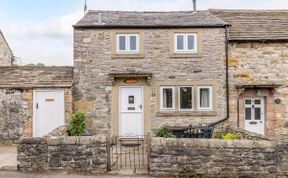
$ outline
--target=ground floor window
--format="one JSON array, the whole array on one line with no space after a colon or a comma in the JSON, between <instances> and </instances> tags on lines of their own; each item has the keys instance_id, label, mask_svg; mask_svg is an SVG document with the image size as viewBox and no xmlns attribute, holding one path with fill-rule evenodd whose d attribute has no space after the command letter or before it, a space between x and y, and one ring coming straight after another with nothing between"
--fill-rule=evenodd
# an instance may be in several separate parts
<instances>
[{"instance_id":1,"label":"ground floor window","mask_svg":"<svg viewBox=\"0 0 288 178\"><path fill-rule=\"evenodd\" d=\"M171 111L175 110L175 87L161 87L161 97L160 99L161 103L161 107L160 105L161 110Z\"/></svg>"},{"instance_id":2,"label":"ground floor window","mask_svg":"<svg viewBox=\"0 0 288 178\"><path fill-rule=\"evenodd\" d=\"M212 92L213 87L211 86L196 86L190 85L192 86L186 86L177 85L173 86L160 86L160 111L178 111L182 112L193 111L212 111L213 109L213 90ZM194 110L194 101L196 102L195 105L196 110L195 108ZM196 90L198 91L194 91L194 88L198 89Z\"/></svg>"},{"instance_id":3,"label":"ground floor window","mask_svg":"<svg viewBox=\"0 0 288 178\"><path fill-rule=\"evenodd\" d=\"M191 86L180 86L179 89L179 110L182 111L192 111L193 109L193 87Z\"/></svg>"},{"instance_id":4,"label":"ground floor window","mask_svg":"<svg viewBox=\"0 0 288 178\"><path fill-rule=\"evenodd\" d=\"M212 87L210 86L199 86L198 89L198 110L204 110L202 111L208 110L212 110Z\"/></svg>"}]
</instances>

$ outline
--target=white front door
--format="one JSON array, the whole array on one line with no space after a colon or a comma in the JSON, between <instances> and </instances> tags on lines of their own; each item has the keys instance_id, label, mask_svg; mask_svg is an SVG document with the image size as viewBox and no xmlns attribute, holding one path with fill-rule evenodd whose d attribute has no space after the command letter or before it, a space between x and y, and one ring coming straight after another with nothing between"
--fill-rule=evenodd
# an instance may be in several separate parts
<instances>
[{"instance_id":1,"label":"white front door","mask_svg":"<svg viewBox=\"0 0 288 178\"><path fill-rule=\"evenodd\" d=\"M36 137L41 137L46 135L58 127L65 124L64 109L64 91L60 90L54 90L56 91L50 90L38 90L34 91L33 102L34 107L33 112L34 117L33 118L33 136Z\"/></svg>"},{"instance_id":2,"label":"white front door","mask_svg":"<svg viewBox=\"0 0 288 178\"><path fill-rule=\"evenodd\" d=\"M262 98L251 99L249 98L250 99L245 99L245 129L252 132L258 133L264 135L264 119L264 99Z\"/></svg>"},{"instance_id":3,"label":"white front door","mask_svg":"<svg viewBox=\"0 0 288 178\"><path fill-rule=\"evenodd\" d=\"M143 136L144 132L143 133L144 128L143 121L143 88L141 87L120 87L120 133L120 137L138 137Z\"/></svg>"}]
</instances>

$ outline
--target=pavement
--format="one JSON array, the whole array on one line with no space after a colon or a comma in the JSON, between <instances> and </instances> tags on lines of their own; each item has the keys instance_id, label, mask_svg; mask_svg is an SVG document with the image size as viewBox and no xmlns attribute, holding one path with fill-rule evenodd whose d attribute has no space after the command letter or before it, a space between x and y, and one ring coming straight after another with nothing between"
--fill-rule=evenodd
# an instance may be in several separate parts
<instances>
[{"instance_id":1,"label":"pavement","mask_svg":"<svg viewBox=\"0 0 288 178\"><path fill-rule=\"evenodd\" d=\"M148 176L134 176L136 175L130 176L112 175L81 175L62 173L45 173L41 174L37 173L24 173L13 171L0 171L0 178L96 178L94 177L99 178L151 178Z\"/></svg>"},{"instance_id":2,"label":"pavement","mask_svg":"<svg viewBox=\"0 0 288 178\"><path fill-rule=\"evenodd\" d=\"M17 163L18 165L17 158L17 146L10 146L0 145L0 171L16 171L17 169Z\"/></svg>"}]
</instances>

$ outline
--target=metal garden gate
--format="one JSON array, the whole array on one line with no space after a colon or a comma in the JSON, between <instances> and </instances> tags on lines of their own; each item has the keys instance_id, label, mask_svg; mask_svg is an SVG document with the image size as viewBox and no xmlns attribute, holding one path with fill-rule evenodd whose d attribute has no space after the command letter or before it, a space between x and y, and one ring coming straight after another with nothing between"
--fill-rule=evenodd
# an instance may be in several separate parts
<instances>
[{"instance_id":1,"label":"metal garden gate","mask_svg":"<svg viewBox=\"0 0 288 178\"><path fill-rule=\"evenodd\" d=\"M134 171L134 175L140 172L143 173L147 172L148 174L149 164L150 140L150 136L146 135L144 136L140 136L136 138L135 137L131 138L125 138L113 137L108 145L108 171L115 171L123 169L129 169Z\"/></svg>"}]
</instances>

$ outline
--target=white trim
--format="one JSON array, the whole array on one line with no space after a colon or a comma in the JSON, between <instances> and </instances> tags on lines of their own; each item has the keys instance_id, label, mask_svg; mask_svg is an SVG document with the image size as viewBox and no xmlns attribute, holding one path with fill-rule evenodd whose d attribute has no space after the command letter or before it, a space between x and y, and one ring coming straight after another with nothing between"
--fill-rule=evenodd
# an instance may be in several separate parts
<instances>
[{"instance_id":1,"label":"white trim","mask_svg":"<svg viewBox=\"0 0 288 178\"><path fill-rule=\"evenodd\" d=\"M33 104L32 104L33 106L32 110L33 114L32 121L32 136L35 137L37 136L36 131L37 133L37 127L36 129L38 115L37 114L36 106L37 100L37 92L63 92L64 101L63 105L64 103L64 111L63 116L64 120L63 122L65 125L65 91L62 89L36 89L34 90L33 91Z\"/></svg>"},{"instance_id":2,"label":"white trim","mask_svg":"<svg viewBox=\"0 0 288 178\"><path fill-rule=\"evenodd\" d=\"M174 33L174 52L177 53L197 53L197 44L198 46L197 39L197 33ZM184 49L183 50L179 50L177 47L177 37L179 36L183 36ZM188 36L193 36L194 38L194 48L193 50L189 50L188 47Z\"/></svg>"},{"instance_id":3,"label":"white trim","mask_svg":"<svg viewBox=\"0 0 288 178\"><path fill-rule=\"evenodd\" d=\"M141 96L140 96L142 99L142 109L141 113L142 111L141 118L141 131L142 135L137 136L140 138L142 138L144 135L144 112L145 108L144 107L144 87L142 86L119 86L119 93L118 97L119 95L118 101L119 99L119 128L118 126L119 130L119 137L122 138L128 138L124 136L122 136L122 106L122 89L125 88L141 88Z\"/></svg>"},{"instance_id":4,"label":"white trim","mask_svg":"<svg viewBox=\"0 0 288 178\"><path fill-rule=\"evenodd\" d=\"M140 37L139 33L126 33L128 34L122 33L124 34L117 34L116 37L116 53L119 54L136 54L140 52L139 47L140 49ZM125 45L125 50L120 50L119 47L120 42L119 38L120 36L124 36L125 37L125 41L126 47ZM131 49L130 42L130 37L131 37L134 36L136 37L136 50L131 50L130 47Z\"/></svg>"},{"instance_id":5,"label":"white trim","mask_svg":"<svg viewBox=\"0 0 288 178\"><path fill-rule=\"evenodd\" d=\"M179 111L183 112L187 111L185 112L190 111L194 111L194 87L191 85L186 85L184 86L178 86L178 103ZM192 96L191 94L192 108L190 109L181 109L181 93L180 95L181 90L179 89L182 87L188 87L186 88L190 87L191 88Z\"/></svg>"},{"instance_id":6,"label":"white trim","mask_svg":"<svg viewBox=\"0 0 288 178\"><path fill-rule=\"evenodd\" d=\"M175 88L177 87L173 86L161 86L160 89L160 111L175 111L175 95L176 97L175 92ZM172 108L164 108L163 105L163 89L172 89Z\"/></svg>"},{"instance_id":7,"label":"white trim","mask_svg":"<svg viewBox=\"0 0 288 178\"><path fill-rule=\"evenodd\" d=\"M212 86L198 86L197 89L197 110L200 111L212 111L213 109L213 90ZM209 100L210 106L206 108L201 107L200 104L200 89L209 89Z\"/></svg>"}]
</instances>

